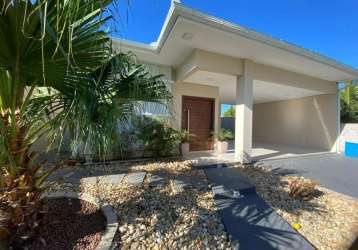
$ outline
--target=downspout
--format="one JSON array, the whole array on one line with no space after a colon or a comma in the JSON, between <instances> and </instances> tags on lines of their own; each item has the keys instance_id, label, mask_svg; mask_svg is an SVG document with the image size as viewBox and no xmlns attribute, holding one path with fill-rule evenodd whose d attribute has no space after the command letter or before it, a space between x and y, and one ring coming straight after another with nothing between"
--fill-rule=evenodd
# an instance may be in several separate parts
<instances>
[{"instance_id":1,"label":"downspout","mask_svg":"<svg viewBox=\"0 0 358 250\"><path fill-rule=\"evenodd\" d=\"M342 153L340 152L341 138L341 110L340 95L340 91L341 91L339 87L339 82L336 83L337 91L337 95L336 93L337 101L337 137L336 152L338 153Z\"/></svg>"}]
</instances>

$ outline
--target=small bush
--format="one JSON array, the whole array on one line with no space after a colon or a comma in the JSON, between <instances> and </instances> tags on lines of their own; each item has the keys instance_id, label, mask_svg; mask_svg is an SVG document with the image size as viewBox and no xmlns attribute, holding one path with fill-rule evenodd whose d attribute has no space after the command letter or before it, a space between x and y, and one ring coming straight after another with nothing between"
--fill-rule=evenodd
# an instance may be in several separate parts
<instances>
[{"instance_id":1,"label":"small bush","mask_svg":"<svg viewBox=\"0 0 358 250\"><path fill-rule=\"evenodd\" d=\"M136 134L137 138L143 142L144 146L144 154L149 154L154 157L170 156L174 154L176 149L178 151L179 146L182 136L180 132L172 128L169 122L165 120L158 118L146 117L137 120L136 125Z\"/></svg>"},{"instance_id":2,"label":"small bush","mask_svg":"<svg viewBox=\"0 0 358 250\"><path fill-rule=\"evenodd\" d=\"M186 130L181 130L183 131L179 132L180 139L181 143L189 143L194 136L195 138L195 134L190 133Z\"/></svg>"},{"instance_id":3,"label":"small bush","mask_svg":"<svg viewBox=\"0 0 358 250\"><path fill-rule=\"evenodd\" d=\"M224 129L220 129L220 130L217 134L217 139L220 141L225 141L234 139L234 137L233 133L229 130Z\"/></svg>"},{"instance_id":4,"label":"small bush","mask_svg":"<svg viewBox=\"0 0 358 250\"><path fill-rule=\"evenodd\" d=\"M315 191L316 183L310 180L309 180L302 178L296 178L298 179L293 179L289 181L290 195L291 196L296 199L309 200L313 198Z\"/></svg>"}]
</instances>

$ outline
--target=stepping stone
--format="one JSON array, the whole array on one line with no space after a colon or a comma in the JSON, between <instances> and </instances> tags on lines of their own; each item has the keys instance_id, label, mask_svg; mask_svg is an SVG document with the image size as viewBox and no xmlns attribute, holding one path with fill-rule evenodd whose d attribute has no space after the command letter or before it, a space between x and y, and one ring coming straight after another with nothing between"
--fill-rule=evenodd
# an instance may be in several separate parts
<instances>
[{"instance_id":1,"label":"stepping stone","mask_svg":"<svg viewBox=\"0 0 358 250\"><path fill-rule=\"evenodd\" d=\"M150 175L149 180L149 186L153 188L154 187L162 187L166 184L167 180L168 174L164 172L160 172Z\"/></svg>"},{"instance_id":2,"label":"stepping stone","mask_svg":"<svg viewBox=\"0 0 358 250\"><path fill-rule=\"evenodd\" d=\"M183 189L187 188L191 186L191 182L189 177L183 176L177 176L179 177L175 177L175 179L173 179L174 188L177 189Z\"/></svg>"},{"instance_id":3,"label":"stepping stone","mask_svg":"<svg viewBox=\"0 0 358 250\"><path fill-rule=\"evenodd\" d=\"M250 194L252 195L243 196L236 198L230 198L218 195L214 198L224 225L230 236L230 239L235 249L246 250L256 249L303 250L313 250L314 248L303 236L298 233L263 200L256 194Z\"/></svg>"},{"instance_id":4,"label":"stepping stone","mask_svg":"<svg viewBox=\"0 0 358 250\"><path fill-rule=\"evenodd\" d=\"M94 176L80 179L82 183L91 184L95 184L99 182L103 183L104 184L116 185L120 185L125 175L123 174L119 174L115 175L110 175L98 176Z\"/></svg>"},{"instance_id":5,"label":"stepping stone","mask_svg":"<svg viewBox=\"0 0 358 250\"><path fill-rule=\"evenodd\" d=\"M256 189L254 185L251 184L247 178L241 175L237 169L225 167L226 168L214 168L206 169L205 172L208 178L211 185L215 191L214 194L219 193L221 194L226 191L228 196L232 195L238 192L243 195L253 194L256 193Z\"/></svg>"},{"instance_id":6,"label":"stepping stone","mask_svg":"<svg viewBox=\"0 0 358 250\"><path fill-rule=\"evenodd\" d=\"M67 174L64 176L63 177L64 182L69 183L76 184L80 184L81 180L82 179L88 177L90 175L89 172L83 169L78 169L71 173Z\"/></svg>"},{"instance_id":7,"label":"stepping stone","mask_svg":"<svg viewBox=\"0 0 358 250\"><path fill-rule=\"evenodd\" d=\"M144 180L146 173L144 172L138 172L136 173L132 173L128 174L127 178L128 185L133 186L137 186L142 184Z\"/></svg>"},{"instance_id":8,"label":"stepping stone","mask_svg":"<svg viewBox=\"0 0 358 250\"><path fill-rule=\"evenodd\" d=\"M106 175L101 177L102 181L105 183L107 183L113 185L120 185L125 175L126 174L117 174L113 175Z\"/></svg>"},{"instance_id":9,"label":"stepping stone","mask_svg":"<svg viewBox=\"0 0 358 250\"><path fill-rule=\"evenodd\" d=\"M84 184L89 184L93 185L98 183L99 181L99 177L85 177L87 178L83 178L79 181Z\"/></svg>"}]
</instances>

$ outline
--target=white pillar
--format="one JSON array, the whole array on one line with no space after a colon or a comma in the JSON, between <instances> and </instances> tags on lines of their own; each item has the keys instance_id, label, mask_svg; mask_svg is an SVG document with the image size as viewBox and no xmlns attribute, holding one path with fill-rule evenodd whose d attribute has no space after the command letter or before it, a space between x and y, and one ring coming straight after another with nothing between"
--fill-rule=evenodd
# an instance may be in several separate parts
<instances>
[{"instance_id":1,"label":"white pillar","mask_svg":"<svg viewBox=\"0 0 358 250\"><path fill-rule=\"evenodd\" d=\"M235 158L239 161L243 163L251 163L252 145L252 118L253 110L252 112L253 104L253 62L248 60L244 60L243 74L237 77L236 90L236 102L235 125Z\"/></svg>"}]
</instances>

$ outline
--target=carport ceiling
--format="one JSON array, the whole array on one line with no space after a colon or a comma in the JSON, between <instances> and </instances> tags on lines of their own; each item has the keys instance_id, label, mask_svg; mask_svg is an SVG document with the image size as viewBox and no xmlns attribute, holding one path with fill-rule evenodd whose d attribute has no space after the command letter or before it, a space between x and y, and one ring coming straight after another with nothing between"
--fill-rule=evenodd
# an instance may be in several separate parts
<instances>
[{"instance_id":1,"label":"carport ceiling","mask_svg":"<svg viewBox=\"0 0 358 250\"><path fill-rule=\"evenodd\" d=\"M321 92L288 86L270 82L254 80L253 93L254 104L293 99L322 94ZM214 86L219 88L221 102L228 104L235 104L236 90L236 76L204 71L197 71L186 79L186 82L204 85Z\"/></svg>"}]
</instances>

